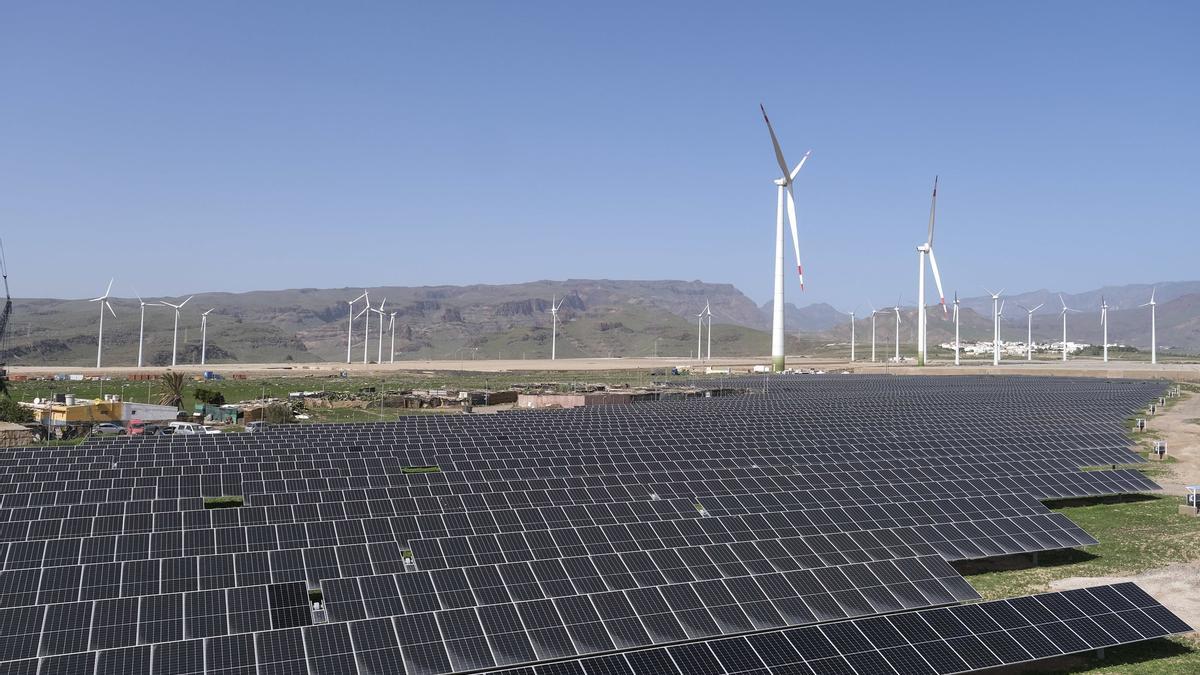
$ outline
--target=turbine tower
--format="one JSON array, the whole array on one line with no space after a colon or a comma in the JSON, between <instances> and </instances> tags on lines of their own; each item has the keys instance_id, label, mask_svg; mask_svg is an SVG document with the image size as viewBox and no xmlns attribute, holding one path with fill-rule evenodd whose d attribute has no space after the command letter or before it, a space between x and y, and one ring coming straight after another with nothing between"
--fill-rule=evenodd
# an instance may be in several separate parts
<instances>
[{"instance_id":1,"label":"turbine tower","mask_svg":"<svg viewBox=\"0 0 1200 675\"><path fill-rule=\"evenodd\" d=\"M959 301L956 290L953 305L953 318L955 329L954 352L954 362L956 366L960 365L960 339L959 324L960 314Z\"/></svg>"},{"instance_id":2,"label":"turbine tower","mask_svg":"<svg viewBox=\"0 0 1200 675\"><path fill-rule=\"evenodd\" d=\"M389 312L389 325L391 338L389 363L394 363L395 355L395 321L396 311Z\"/></svg>"},{"instance_id":3,"label":"turbine tower","mask_svg":"<svg viewBox=\"0 0 1200 675\"><path fill-rule=\"evenodd\" d=\"M164 301L160 301L160 305L168 306L173 308L175 313L174 318L173 343L172 349L171 364L173 368L176 364L177 358L177 343L179 319L181 308L195 296L190 296L186 299L177 305Z\"/></svg>"},{"instance_id":4,"label":"turbine tower","mask_svg":"<svg viewBox=\"0 0 1200 675\"><path fill-rule=\"evenodd\" d=\"M382 347L384 339L384 312L382 311L386 303L386 296L381 302L378 308L371 309L379 316L379 336L377 350L377 364L382 364Z\"/></svg>"},{"instance_id":5,"label":"turbine tower","mask_svg":"<svg viewBox=\"0 0 1200 675\"><path fill-rule=\"evenodd\" d=\"M1102 295L1101 312L1101 321L1103 332L1103 362L1108 363L1108 331L1107 318L1108 306L1104 297Z\"/></svg>"},{"instance_id":6,"label":"turbine tower","mask_svg":"<svg viewBox=\"0 0 1200 675\"><path fill-rule=\"evenodd\" d=\"M361 314L365 316L363 360L363 364L367 365L369 361L368 356L370 330L369 329L369 324L370 312L374 309L370 306L369 299L369 295L364 291L365 308Z\"/></svg>"},{"instance_id":7,"label":"turbine tower","mask_svg":"<svg viewBox=\"0 0 1200 675\"><path fill-rule=\"evenodd\" d=\"M137 367L139 368L143 367L143 349L144 327L145 308L148 303L145 302L135 290L135 294L139 301L140 307L139 337Z\"/></svg>"},{"instance_id":8,"label":"turbine tower","mask_svg":"<svg viewBox=\"0 0 1200 675\"><path fill-rule=\"evenodd\" d=\"M706 305L697 315L697 328L698 332L697 337L697 342L696 357L697 361L704 360L702 349L702 341L704 333L703 328L705 316L709 309L708 301L706 299Z\"/></svg>"},{"instance_id":9,"label":"turbine tower","mask_svg":"<svg viewBox=\"0 0 1200 675\"><path fill-rule=\"evenodd\" d=\"M557 325L558 321L557 316L560 307L565 298L562 300L557 300L556 295L552 295L552 303L550 312L552 316L552 354L551 359L556 361L556 341ZM697 354L697 358L699 358L699 354Z\"/></svg>"},{"instance_id":10,"label":"turbine tower","mask_svg":"<svg viewBox=\"0 0 1200 675\"><path fill-rule=\"evenodd\" d=\"M710 306L706 298L707 335L706 360L711 360L712 322L712 314Z\"/></svg>"},{"instance_id":11,"label":"turbine tower","mask_svg":"<svg viewBox=\"0 0 1200 675\"><path fill-rule=\"evenodd\" d=\"M777 194L774 283L773 317L772 326L772 372L782 372L785 367L784 311L784 232L783 219L785 200L796 259L801 291L804 287L804 283L799 248L793 185L796 177L810 155L807 151L793 170L789 168L764 107L760 103L760 108L769 131L778 165L783 175L774 181L778 188Z\"/></svg>"},{"instance_id":12,"label":"turbine tower","mask_svg":"<svg viewBox=\"0 0 1200 675\"><path fill-rule=\"evenodd\" d=\"M347 365L351 363L351 351L353 324L357 317L354 313L354 306L358 301L367 297L367 293L364 289L364 292L354 299L348 302L348 317L347 357L346 361Z\"/></svg>"},{"instance_id":13,"label":"turbine tower","mask_svg":"<svg viewBox=\"0 0 1200 675\"><path fill-rule=\"evenodd\" d=\"M372 309L368 304L355 315L351 317L351 325L359 318L365 315L367 316L369 322L369 313ZM369 335L369 330L364 332L364 364L366 361L366 342Z\"/></svg>"},{"instance_id":14,"label":"turbine tower","mask_svg":"<svg viewBox=\"0 0 1200 675\"><path fill-rule=\"evenodd\" d=\"M1060 312L1062 320L1062 361L1066 361L1068 356L1067 335L1067 314L1070 312L1079 312L1080 310L1071 309L1066 306L1061 293L1059 295L1062 308Z\"/></svg>"},{"instance_id":15,"label":"turbine tower","mask_svg":"<svg viewBox=\"0 0 1200 675\"><path fill-rule=\"evenodd\" d=\"M993 322L994 326L993 349L993 365L998 366L1000 362L1000 347L999 318L1002 312L1002 306L1000 303L1000 297L1004 290L1003 288L998 292L987 291L993 300Z\"/></svg>"},{"instance_id":16,"label":"turbine tower","mask_svg":"<svg viewBox=\"0 0 1200 675\"><path fill-rule=\"evenodd\" d=\"M210 308L209 310L202 312L201 316L202 318L202 347L200 364L205 366L206 360L206 341L207 319L208 314L216 308Z\"/></svg>"},{"instance_id":17,"label":"turbine tower","mask_svg":"<svg viewBox=\"0 0 1200 675\"><path fill-rule=\"evenodd\" d=\"M1143 307L1150 306L1151 324L1151 364L1157 364L1156 347L1156 302L1155 300L1156 288L1152 288L1152 294L1149 302L1140 306Z\"/></svg>"},{"instance_id":18,"label":"turbine tower","mask_svg":"<svg viewBox=\"0 0 1200 675\"><path fill-rule=\"evenodd\" d=\"M928 254L942 308L945 316L946 308L936 259L932 246L935 222L937 185L939 179L935 176L931 202L931 207L928 225L927 242L917 247L919 256L918 309L918 365L925 365L927 358L927 317L925 297L925 259Z\"/></svg>"},{"instance_id":19,"label":"turbine tower","mask_svg":"<svg viewBox=\"0 0 1200 675\"><path fill-rule=\"evenodd\" d=\"M101 359L103 335L103 325L105 308L116 318L116 314L108 300L113 282L111 278L104 294L96 298L90 299L89 302L99 302L99 329L97 347L97 352L96 367L101 368Z\"/></svg>"},{"instance_id":20,"label":"turbine tower","mask_svg":"<svg viewBox=\"0 0 1200 675\"><path fill-rule=\"evenodd\" d=\"M894 361L899 364L900 361L899 347L900 337L900 326L901 322L899 300L897 304L894 308L895 318L895 350Z\"/></svg>"},{"instance_id":21,"label":"turbine tower","mask_svg":"<svg viewBox=\"0 0 1200 675\"><path fill-rule=\"evenodd\" d=\"M1028 308L1022 305L1018 305L1027 312L1027 361L1032 361L1032 354L1033 350L1032 343L1032 317L1034 313L1044 305L1044 302L1032 308Z\"/></svg>"}]
</instances>

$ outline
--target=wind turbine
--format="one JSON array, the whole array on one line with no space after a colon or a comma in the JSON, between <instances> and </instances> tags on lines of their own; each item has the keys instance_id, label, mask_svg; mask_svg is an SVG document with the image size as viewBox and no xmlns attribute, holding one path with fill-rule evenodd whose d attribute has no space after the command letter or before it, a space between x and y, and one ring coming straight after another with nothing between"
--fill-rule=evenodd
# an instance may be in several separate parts
<instances>
[{"instance_id":1,"label":"wind turbine","mask_svg":"<svg viewBox=\"0 0 1200 675\"><path fill-rule=\"evenodd\" d=\"M953 317L955 329L954 354L954 362L956 366L960 365L960 343L959 320L960 316L959 305L959 300L957 295L957 291L955 291L953 306Z\"/></svg>"},{"instance_id":2,"label":"wind turbine","mask_svg":"<svg viewBox=\"0 0 1200 675\"><path fill-rule=\"evenodd\" d=\"M160 305L168 306L174 308L175 312L174 320L173 341L171 364L173 368L176 364L177 356L177 341L179 321L180 312L181 308L195 296L190 296L186 299L177 305L164 301L160 301Z\"/></svg>"},{"instance_id":3,"label":"wind turbine","mask_svg":"<svg viewBox=\"0 0 1200 675\"><path fill-rule=\"evenodd\" d=\"M351 353L352 333L354 320L357 318L354 314L354 306L358 301L367 297L367 293L364 289L364 292L354 299L348 302L348 313L349 317L348 324L347 353L347 364L351 364Z\"/></svg>"},{"instance_id":4,"label":"wind turbine","mask_svg":"<svg viewBox=\"0 0 1200 675\"><path fill-rule=\"evenodd\" d=\"M378 308L371 309L379 315L379 337L377 349L377 364L382 364L382 348L384 336L384 313L382 310L386 303L386 296L381 302Z\"/></svg>"},{"instance_id":5,"label":"wind turbine","mask_svg":"<svg viewBox=\"0 0 1200 675\"><path fill-rule=\"evenodd\" d=\"M791 231L791 237L794 247L801 290L804 288L804 282L799 247L793 185L796 177L812 152L806 152L794 169L789 168L764 107L760 103L760 108L769 131L775 154L782 176L773 182L778 188L776 219L775 263L773 315L772 328L772 371L783 372L785 365L784 319L784 235L783 216L786 197L787 213Z\"/></svg>"},{"instance_id":6,"label":"wind turbine","mask_svg":"<svg viewBox=\"0 0 1200 675\"><path fill-rule=\"evenodd\" d=\"M1027 311L1027 361L1032 361L1032 353L1033 349L1032 344L1032 317L1034 313L1044 305L1044 302L1032 308L1028 308L1022 305L1017 305L1019 306Z\"/></svg>"},{"instance_id":7,"label":"wind turbine","mask_svg":"<svg viewBox=\"0 0 1200 675\"><path fill-rule=\"evenodd\" d=\"M1003 287L1000 291L996 292L987 291L991 296L993 300L993 319L994 327L993 350L993 365L996 366L1000 364L1000 347L999 318L1002 312L1002 306L999 299L1004 290Z\"/></svg>"},{"instance_id":8,"label":"wind turbine","mask_svg":"<svg viewBox=\"0 0 1200 675\"><path fill-rule=\"evenodd\" d=\"M138 354L137 367L140 368L143 366L143 349L144 327L145 308L148 303L145 302L135 290L135 292L140 304L139 342L138 347Z\"/></svg>"},{"instance_id":9,"label":"wind turbine","mask_svg":"<svg viewBox=\"0 0 1200 675\"><path fill-rule=\"evenodd\" d=\"M711 309L707 300L706 301L707 329L707 339L706 360L711 360L711 349L712 315Z\"/></svg>"},{"instance_id":10,"label":"wind turbine","mask_svg":"<svg viewBox=\"0 0 1200 675\"><path fill-rule=\"evenodd\" d=\"M851 340L850 359L851 364L856 360L855 357L855 313L853 310L849 312L850 318Z\"/></svg>"},{"instance_id":11,"label":"wind turbine","mask_svg":"<svg viewBox=\"0 0 1200 675\"><path fill-rule=\"evenodd\" d=\"M369 322L370 312L372 309L369 302L369 294L364 290L365 309L359 315L365 315L363 362L365 366L368 362L369 335L370 337Z\"/></svg>"},{"instance_id":12,"label":"wind turbine","mask_svg":"<svg viewBox=\"0 0 1200 675\"><path fill-rule=\"evenodd\" d=\"M101 368L101 358L103 334L103 325L105 308L116 318L115 312L108 300L113 282L111 278L104 294L96 298L90 299L89 302L99 302L99 329L97 347L97 354L96 367Z\"/></svg>"},{"instance_id":13,"label":"wind turbine","mask_svg":"<svg viewBox=\"0 0 1200 675\"><path fill-rule=\"evenodd\" d=\"M698 361L703 360L701 345L702 345L703 331L703 324L706 313L709 309L709 305L706 300L706 305L697 315L697 328L698 332L697 337L697 343L696 358Z\"/></svg>"},{"instance_id":14,"label":"wind turbine","mask_svg":"<svg viewBox=\"0 0 1200 675\"><path fill-rule=\"evenodd\" d=\"M933 188L927 238L925 243L917 247L919 255L918 314L918 365L925 365L927 357L927 321L925 301L925 258L928 254L943 311L945 316L946 308L935 255L932 246L935 222L937 185L938 180L936 176Z\"/></svg>"},{"instance_id":15,"label":"wind turbine","mask_svg":"<svg viewBox=\"0 0 1200 675\"><path fill-rule=\"evenodd\" d=\"M557 300L556 295L552 295L552 304L550 312L552 316L552 354L551 359L556 361L556 336L558 319L557 318L557 314L560 307L565 298L562 300ZM697 358L699 358L699 354L697 354Z\"/></svg>"},{"instance_id":16,"label":"wind turbine","mask_svg":"<svg viewBox=\"0 0 1200 675\"><path fill-rule=\"evenodd\" d=\"M894 361L898 364L900 361L899 349L900 335L900 329L901 319L900 315L899 298L897 304L893 309L895 314L895 352Z\"/></svg>"},{"instance_id":17,"label":"wind turbine","mask_svg":"<svg viewBox=\"0 0 1200 675\"><path fill-rule=\"evenodd\" d=\"M202 321L202 347L200 364L205 366L206 360L206 339L207 317L209 313L215 310L215 307L201 313Z\"/></svg>"},{"instance_id":18,"label":"wind turbine","mask_svg":"<svg viewBox=\"0 0 1200 675\"><path fill-rule=\"evenodd\" d=\"M1156 287L1152 289L1152 294L1149 302L1139 306L1144 307L1149 306L1151 310L1151 360L1152 364L1157 364L1156 349L1156 300L1155 302Z\"/></svg>"},{"instance_id":19,"label":"wind turbine","mask_svg":"<svg viewBox=\"0 0 1200 675\"><path fill-rule=\"evenodd\" d=\"M1060 292L1059 296L1062 307L1060 314L1062 319L1062 359L1065 363L1068 353L1067 340L1067 314L1070 312L1079 312L1080 310L1071 309L1066 306L1061 294Z\"/></svg>"},{"instance_id":20,"label":"wind turbine","mask_svg":"<svg viewBox=\"0 0 1200 675\"><path fill-rule=\"evenodd\" d=\"M1107 318L1108 306L1104 297L1102 295L1101 312L1101 322L1103 330L1103 362L1108 363L1108 331Z\"/></svg>"},{"instance_id":21,"label":"wind turbine","mask_svg":"<svg viewBox=\"0 0 1200 675\"><path fill-rule=\"evenodd\" d=\"M389 323L391 338L390 358L389 363L394 363L395 353L395 323L394 321L396 314L395 310L389 313Z\"/></svg>"}]
</instances>

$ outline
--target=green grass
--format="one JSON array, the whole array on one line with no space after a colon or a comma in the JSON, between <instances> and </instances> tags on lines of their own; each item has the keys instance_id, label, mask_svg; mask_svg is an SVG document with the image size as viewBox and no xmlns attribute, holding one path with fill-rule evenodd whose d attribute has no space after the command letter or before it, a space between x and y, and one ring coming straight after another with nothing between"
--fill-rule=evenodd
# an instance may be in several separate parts
<instances>
[{"instance_id":1,"label":"green grass","mask_svg":"<svg viewBox=\"0 0 1200 675\"><path fill-rule=\"evenodd\" d=\"M1135 495L1111 498L1048 502L1048 506L1066 516L1100 541L1097 546L1040 553L1038 566L1029 567L1029 557L958 563L957 567L985 599L1004 598L1045 591L1051 581L1071 577L1126 576L1175 563L1200 559L1200 519L1177 514L1180 497Z\"/></svg>"},{"instance_id":2,"label":"green grass","mask_svg":"<svg viewBox=\"0 0 1200 675\"><path fill-rule=\"evenodd\" d=\"M1046 591L1052 581L1074 577L1128 576L1176 563L1200 559L1200 519L1178 514L1179 497L1128 495L1119 497L1048 502L1046 506L1065 515L1100 541L1097 546L1040 553L1038 565L1033 566L1028 556L956 563L956 567L985 600L1013 597ZM1200 641L1190 636L1156 640L1107 649L1103 659L1097 659L1091 654L1060 658L1029 669L1041 673L1086 673L1100 675L1158 675L1200 672Z\"/></svg>"},{"instance_id":3,"label":"green grass","mask_svg":"<svg viewBox=\"0 0 1200 675\"><path fill-rule=\"evenodd\" d=\"M220 497L210 497L204 499L204 505L206 509L231 508L240 507L244 505L244 501L242 497L238 496L222 496Z\"/></svg>"}]
</instances>

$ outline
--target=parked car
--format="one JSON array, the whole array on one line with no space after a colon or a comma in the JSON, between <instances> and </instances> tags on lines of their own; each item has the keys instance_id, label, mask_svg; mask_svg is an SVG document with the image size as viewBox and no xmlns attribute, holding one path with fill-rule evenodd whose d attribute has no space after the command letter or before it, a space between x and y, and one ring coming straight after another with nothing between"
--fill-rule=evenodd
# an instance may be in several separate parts
<instances>
[{"instance_id":1,"label":"parked car","mask_svg":"<svg viewBox=\"0 0 1200 675\"><path fill-rule=\"evenodd\" d=\"M110 422L104 422L94 425L92 428L92 433L99 435L122 435L126 433L126 429L119 424Z\"/></svg>"},{"instance_id":2,"label":"parked car","mask_svg":"<svg viewBox=\"0 0 1200 675\"><path fill-rule=\"evenodd\" d=\"M132 419L128 422L127 429L127 433L130 435L142 435L146 433L145 429L148 425L143 420L137 419Z\"/></svg>"},{"instance_id":3,"label":"parked car","mask_svg":"<svg viewBox=\"0 0 1200 675\"><path fill-rule=\"evenodd\" d=\"M245 429L247 432L256 433L266 431L268 427L268 423L266 421L259 420L253 421L247 424Z\"/></svg>"},{"instance_id":4,"label":"parked car","mask_svg":"<svg viewBox=\"0 0 1200 675\"><path fill-rule=\"evenodd\" d=\"M174 429L172 433L184 435L198 435L206 433L203 429L203 425L189 422L174 421L169 423L169 428Z\"/></svg>"},{"instance_id":5,"label":"parked car","mask_svg":"<svg viewBox=\"0 0 1200 675\"><path fill-rule=\"evenodd\" d=\"M201 429L200 433L205 434L222 434L223 431L214 427L208 426L201 426L200 429Z\"/></svg>"}]
</instances>

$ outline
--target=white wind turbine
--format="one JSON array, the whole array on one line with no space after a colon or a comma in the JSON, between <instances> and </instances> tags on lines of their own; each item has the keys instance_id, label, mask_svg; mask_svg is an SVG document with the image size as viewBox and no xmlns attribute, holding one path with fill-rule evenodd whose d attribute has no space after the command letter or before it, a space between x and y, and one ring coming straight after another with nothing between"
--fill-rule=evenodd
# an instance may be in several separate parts
<instances>
[{"instance_id":1,"label":"white wind turbine","mask_svg":"<svg viewBox=\"0 0 1200 675\"><path fill-rule=\"evenodd\" d=\"M760 103L760 108L769 131L775 154L782 176L774 181L778 188L776 223L774 293L772 331L772 371L781 372L785 366L784 317L784 231L783 220L785 201L795 253L801 290L805 287L800 257L793 185L796 177L810 155L807 151L793 170L789 168L764 107Z\"/></svg>"},{"instance_id":2,"label":"white wind turbine","mask_svg":"<svg viewBox=\"0 0 1200 675\"><path fill-rule=\"evenodd\" d=\"M703 327L704 318L709 308L707 301L706 300L706 305L697 315L697 341L696 358L698 361L703 360L702 351Z\"/></svg>"},{"instance_id":3,"label":"white wind turbine","mask_svg":"<svg viewBox=\"0 0 1200 675\"><path fill-rule=\"evenodd\" d=\"M135 292L140 304L139 340L138 347L138 352L137 367L140 368L143 366L143 349L144 329L145 307L149 304L144 301L139 294Z\"/></svg>"},{"instance_id":4,"label":"white wind turbine","mask_svg":"<svg viewBox=\"0 0 1200 675\"><path fill-rule=\"evenodd\" d=\"M1102 295L1101 312L1101 321L1103 332L1103 336L1102 340L1103 344L1103 362L1108 363L1108 336L1107 313L1109 308L1104 297Z\"/></svg>"},{"instance_id":5,"label":"white wind turbine","mask_svg":"<svg viewBox=\"0 0 1200 675\"><path fill-rule=\"evenodd\" d=\"M207 319L208 314L215 310L215 308L210 308L210 309L201 313L202 321L201 330L202 328L202 347L200 364L205 366L206 360L206 341Z\"/></svg>"},{"instance_id":6,"label":"white wind turbine","mask_svg":"<svg viewBox=\"0 0 1200 675\"><path fill-rule=\"evenodd\" d=\"M173 307L175 315L174 318L173 343L171 361L172 368L176 365L177 355L177 343L179 320L180 312L181 308L195 296L190 296L186 299L177 305L164 301L160 301L159 304L164 306Z\"/></svg>"},{"instance_id":7,"label":"white wind turbine","mask_svg":"<svg viewBox=\"0 0 1200 675\"><path fill-rule=\"evenodd\" d=\"M1152 364L1157 364L1156 347L1156 300L1155 302L1156 287L1152 289L1152 294L1149 302L1139 306L1144 307L1149 306L1151 311L1151 360Z\"/></svg>"},{"instance_id":8,"label":"white wind turbine","mask_svg":"<svg viewBox=\"0 0 1200 675\"><path fill-rule=\"evenodd\" d=\"M394 363L395 355L395 321L396 311L389 312L389 325L391 338L389 363Z\"/></svg>"},{"instance_id":9,"label":"white wind turbine","mask_svg":"<svg viewBox=\"0 0 1200 675\"><path fill-rule=\"evenodd\" d=\"M89 302L99 302L99 329L97 347L97 352L96 367L101 368L101 358L103 335L103 327L105 308L116 318L115 312L108 300L113 282L111 278L104 294L96 298L90 299Z\"/></svg>"},{"instance_id":10,"label":"white wind turbine","mask_svg":"<svg viewBox=\"0 0 1200 675\"><path fill-rule=\"evenodd\" d=\"M956 366L960 365L960 340L959 323L960 315L959 300L957 295L957 291L955 291L953 306L953 318L955 329L954 352L954 362Z\"/></svg>"},{"instance_id":11,"label":"white wind turbine","mask_svg":"<svg viewBox=\"0 0 1200 675\"><path fill-rule=\"evenodd\" d=\"M899 347L900 337L900 328L901 322L899 300L898 300L897 305L893 307L895 315L895 350L894 361L899 364L900 361Z\"/></svg>"},{"instance_id":12,"label":"white wind turbine","mask_svg":"<svg viewBox=\"0 0 1200 675\"><path fill-rule=\"evenodd\" d=\"M354 306L358 301L367 297L367 293L364 289L364 292L354 299L348 302L348 326L347 349L347 364L351 364L351 354L352 336L354 320L357 318L354 312Z\"/></svg>"},{"instance_id":13,"label":"white wind turbine","mask_svg":"<svg viewBox=\"0 0 1200 675\"><path fill-rule=\"evenodd\" d=\"M552 354L551 359L556 361L556 337L558 320L557 317L558 311L565 299L557 300L556 295L552 295L552 302L550 311L552 320ZM698 353L696 358L699 358Z\"/></svg>"},{"instance_id":14,"label":"white wind turbine","mask_svg":"<svg viewBox=\"0 0 1200 675\"><path fill-rule=\"evenodd\" d=\"M993 366L999 365L1000 361L1000 347L999 318L1002 312L1002 305L1000 302L1000 297L1004 290L1004 288L997 292L987 291L993 300L993 322L994 326L993 349Z\"/></svg>"},{"instance_id":15,"label":"white wind turbine","mask_svg":"<svg viewBox=\"0 0 1200 675\"><path fill-rule=\"evenodd\" d=\"M378 308L371 309L379 316L379 336L377 350L377 364L382 364L382 347L384 339L384 312L382 311L386 303L386 296L381 302Z\"/></svg>"},{"instance_id":16,"label":"white wind turbine","mask_svg":"<svg viewBox=\"0 0 1200 675\"><path fill-rule=\"evenodd\" d=\"M930 215L928 225L927 242L917 247L919 255L918 312L918 365L925 365L927 358L927 317L925 297L925 258L928 254L944 315L946 309L938 267L932 245L935 223L937 186L938 180L936 175L932 194Z\"/></svg>"},{"instance_id":17,"label":"white wind turbine","mask_svg":"<svg viewBox=\"0 0 1200 675\"><path fill-rule=\"evenodd\" d=\"M369 314L372 309L368 304L356 314L351 317L351 325L359 318L365 316L367 317L367 321L369 322ZM368 326L368 330L364 331L364 363L366 363L366 353L367 345L366 347L367 338L369 338L369 323Z\"/></svg>"},{"instance_id":18,"label":"white wind turbine","mask_svg":"<svg viewBox=\"0 0 1200 675\"><path fill-rule=\"evenodd\" d=\"M1060 292L1059 297L1062 308L1060 313L1062 321L1062 359L1065 363L1068 355L1067 336L1067 314L1070 312L1079 312L1080 310L1070 309L1066 305Z\"/></svg>"},{"instance_id":19,"label":"white wind turbine","mask_svg":"<svg viewBox=\"0 0 1200 675\"><path fill-rule=\"evenodd\" d=\"M852 364L855 360L855 313L853 310L849 312L850 318L850 330L851 334L850 339L850 361Z\"/></svg>"},{"instance_id":20,"label":"white wind turbine","mask_svg":"<svg viewBox=\"0 0 1200 675\"><path fill-rule=\"evenodd\" d=\"M1032 361L1032 354L1033 350L1032 339L1032 317L1034 313L1044 305L1044 302L1032 308L1028 308L1022 305L1018 305L1027 312L1027 361Z\"/></svg>"},{"instance_id":21,"label":"white wind turbine","mask_svg":"<svg viewBox=\"0 0 1200 675\"><path fill-rule=\"evenodd\" d=\"M706 300L707 330L707 337L706 360L711 360L712 316L713 316L708 301Z\"/></svg>"},{"instance_id":22,"label":"white wind turbine","mask_svg":"<svg viewBox=\"0 0 1200 675\"><path fill-rule=\"evenodd\" d=\"M365 366L368 362L369 339L370 335L369 324L370 313L373 309L370 305L368 293L364 291L365 309L359 314L365 317L364 336L363 363Z\"/></svg>"}]
</instances>

